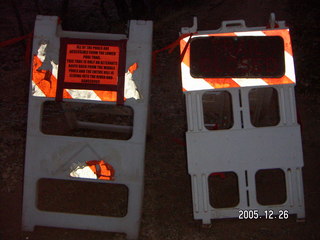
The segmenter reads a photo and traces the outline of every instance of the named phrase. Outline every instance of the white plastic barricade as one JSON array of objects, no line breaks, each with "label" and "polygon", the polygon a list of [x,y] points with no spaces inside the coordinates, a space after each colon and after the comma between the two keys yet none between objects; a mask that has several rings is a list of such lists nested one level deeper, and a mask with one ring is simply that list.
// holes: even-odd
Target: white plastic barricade
[{"label": "white plastic barricade", "polygon": [[[56,16],[37,16],[35,26],[32,51],[33,59],[29,99],[24,182],[23,213],[23,231],[33,231],[35,226],[43,226],[125,233],[128,239],[138,239],[142,207],[145,145],[151,66],[152,34],[152,21],[130,21],[128,35],[63,31]],[[95,130],[99,133],[111,130],[112,134],[131,133],[127,139],[109,137],[97,138],[95,136],[77,135],[60,134],[59,129],[65,123],[72,129],[84,129]],[[131,112],[131,124],[100,122],[113,114],[127,117],[129,108]],[[51,123],[45,115],[50,115],[56,105],[60,106],[60,110],[65,117],[63,121],[52,114]],[[107,117],[98,115],[93,121],[87,120],[93,114],[86,108],[87,104],[94,108],[96,115],[108,110]],[[112,210],[113,204],[118,209],[116,213],[106,214],[102,211],[91,212],[97,208]],[[46,133],[47,122],[56,126],[55,133]],[[80,113],[87,112],[87,119],[77,119],[76,109]],[[101,200],[98,204],[88,203],[84,200],[97,197]],[[79,201],[83,204],[76,210],[68,211],[68,207],[73,208]],[[78,186],[81,190],[81,196],[72,195]],[[95,187],[100,185],[99,192],[91,192]],[[117,192],[123,192],[120,199],[116,199]],[[70,202],[66,207],[55,206]],[[117,191],[110,191],[119,187]]]},{"label": "white plastic barricade", "polygon": [[197,31],[197,22],[194,18],[194,26],[190,28],[182,28],[180,46],[182,56],[181,69],[183,89],[186,99],[188,130],[186,134],[187,144],[188,169],[192,182],[192,193],[194,218],[203,220],[203,224],[211,224],[211,219],[228,218],[253,219],[287,219],[290,214],[296,214],[298,219],[304,219],[305,215],[302,175],[303,159],[300,129],[297,119],[294,88],[295,84],[295,77],[289,29],[285,27],[284,22],[277,22],[272,13],[269,27],[246,27],[244,20],[223,22],[220,29],[213,31]]}]

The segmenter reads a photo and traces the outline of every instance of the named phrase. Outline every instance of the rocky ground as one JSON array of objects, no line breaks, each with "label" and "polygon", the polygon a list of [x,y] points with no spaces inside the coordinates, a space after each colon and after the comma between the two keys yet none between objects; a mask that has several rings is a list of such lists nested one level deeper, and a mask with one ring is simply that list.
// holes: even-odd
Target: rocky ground
[{"label": "rocky ground", "polygon": [[[154,36],[153,49],[159,49],[175,40],[181,27],[192,25],[192,16],[198,16],[199,30],[217,29],[222,20],[244,19],[248,26],[262,26],[266,24],[270,13],[275,12],[278,19],[286,20],[291,29],[293,49],[295,56],[297,82],[297,106],[302,125],[302,135],[305,166],[303,170],[306,216],[305,223],[297,223],[294,217],[284,220],[244,220],[230,219],[213,221],[213,228],[202,228],[201,222],[193,220],[190,178],[187,172],[186,151],[184,144],[184,134],[186,130],[186,117],[184,97],[181,91],[179,67],[179,53],[177,49],[171,55],[165,52],[158,54],[156,71],[153,75],[151,89],[150,131],[146,151],[145,188],[144,203],[140,236],[140,240],[161,239],[248,239],[252,240],[275,239],[320,239],[318,230],[320,209],[318,205],[320,198],[319,156],[320,102],[320,80],[318,68],[319,58],[319,24],[317,20],[320,11],[312,1],[277,1],[273,0],[259,1],[213,0],[193,1],[158,1],[152,16],[154,20]],[[29,67],[24,63],[25,44],[20,43],[0,48],[0,154],[0,240],[22,239],[21,227],[22,194],[24,158],[27,118],[27,105],[29,78]],[[24,0],[20,1],[0,1],[0,42],[31,32],[33,28],[36,14],[62,15],[62,1],[33,1]],[[64,27],[69,30],[105,32],[122,32],[125,27],[118,15],[113,1],[105,1],[102,7],[100,1],[70,0]],[[37,227],[30,239],[44,240],[59,239],[67,240],[112,239],[124,239],[123,235],[97,232]]]}]

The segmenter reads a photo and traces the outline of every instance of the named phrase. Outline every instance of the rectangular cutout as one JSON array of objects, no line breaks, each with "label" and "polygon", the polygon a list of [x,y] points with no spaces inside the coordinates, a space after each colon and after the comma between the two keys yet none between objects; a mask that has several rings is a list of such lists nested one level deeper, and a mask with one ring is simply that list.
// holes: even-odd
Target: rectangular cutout
[{"label": "rectangular cutout", "polygon": [[204,93],[202,97],[203,109],[204,119],[204,123],[205,127],[209,130],[219,130],[228,129],[232,128],[233,124],[233,115],[232,102],[232,98],[231,94],[227,91],[209,91]]},{"label": "rectangular cutout", "polygon": [[230,36],[215,37],[201,37],[193,38],[190,44],[190,73],[192,77],[197,78],[278,78],[283,76],[285,72],[284,51],[284,40],[279,36]]},{"label": "rectangular cutout", "polygon": [[255,176],[256,186],[257,202],[262,205],[280,205],[285,203],[287,198],[285,174],[283,170],[279,169],[263,169],[265,170],[260,170],[256,172]]},{"label": "rectangular cutout", "polygon": [[133,120],[133,112],[132,108],[125,106],[105,104],[84,103],[76,102],[63,102],[47,101],[43,103],[42,115],[41,130],[44,134],[55,135],[72,136],[96,138],[127,140],[131,138],[132,134]]},{"label": "rectangular cutout", "polygon": [[275,126],[279,124],[280,120],[278,92],[275,88],[269,87],[265,87],[261,88],[255,88],[250,90],[249,93],[250,118],[253,126],[258,127],[262,127]]},{"label": "rectangular cutout", "polygon": [[241,109],[240,113],[241,127],[242,128],[244,128],[244,123],[243,116],[243,112]]},{"label": "rectangular cutout", "polygon": [[54,179],[43,179],[38,180],[38,186],[37,206],[39,210],[54,212],[72,213],[113,217],[123,217],[127,214],[128,202],[128,189],[125,185],[119,184],[88,182]]},{"label": "rectangular cutout", "polygon": [[239,103],[241,109],[242,107],[242,98],[241,91],[239,88]]},{"label": "rectangular cutout", "polygon": [[248,173],[246,169],[245,174],[245,179],[246,187],[248,187]]},{"label": "rectangular cutout", "polygon": [[236,173],[234,172],[224,172],[220,173],[213,173],[209,176],[208,180],[210,205],[215,208],[227,208],[234,207],[238,205],[240,200],[239,195],[238,177]]}]

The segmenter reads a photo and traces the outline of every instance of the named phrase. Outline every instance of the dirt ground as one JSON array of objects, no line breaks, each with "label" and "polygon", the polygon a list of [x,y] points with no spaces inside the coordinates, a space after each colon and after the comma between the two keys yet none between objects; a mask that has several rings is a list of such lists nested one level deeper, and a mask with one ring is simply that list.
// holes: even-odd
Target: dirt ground
[{"label": "dirt ground", "polygon": [[[320,239],[319,226],[320,174],[319,154],[320,106],[320,78],[318,69],[319,59],[319,24],[316,20],[320,13],[313,1],[304,1],[248,0],[242,1],[232,0],[174,1],[157,1],[153,14],[154,22],[154,37],[153,48],[158,50],[177,39],[180,28],[192,25],[192,16],[198,16],[199,30],[217,29],[223,20],[245,19],[247,26],[263,26],[267,24],[270,12],[275,12],[278,20],[286,20],[291,30],[297,80],[296,94],[298,110],[302,125],[302,137],[305,166],[303,172],[306,218],[306,222],[296,222],[293,215],[287,220],[240,220],[236,219],[214,220],[211,228],[203,228],[201,222],[193,220],[190,178],[187,172],[186,149],[184,143],[184,135],[187,129],[186,120],[185,101],[181,89],[179,62],[179,53],[177,49],[171,55],[165,52],[158,54],[156,72],[152,77],[150,108],[150,132],[147,142],[145,164],[145,189],[140,236],[140,240],[165,239],[210,239],[214,240],[227,239],[244,239],[255,240],[272,239],[315,240]],[[123,235],[98,232],[38,227],[29,238],[23,237],[21,230],[21,219],[24,155],[26,138],[28,89],[29,83],[29,67],[24,63],[25,44],[20,43],[0,48],[0,173],[0,240],[28,239],[41,240],[61,239],[65,240],[124,239]],[[0,1],[0,42],[31,32],[33,28],[36,14],[62,15],[61,2],[45,0],[33,1]],[[105,1],[104,6],[108,16],[101,10],[100,1],[70,0],[64,27],[69,30],[105,32],[121,32],[125,27],[118,15],[113,1]]]}]

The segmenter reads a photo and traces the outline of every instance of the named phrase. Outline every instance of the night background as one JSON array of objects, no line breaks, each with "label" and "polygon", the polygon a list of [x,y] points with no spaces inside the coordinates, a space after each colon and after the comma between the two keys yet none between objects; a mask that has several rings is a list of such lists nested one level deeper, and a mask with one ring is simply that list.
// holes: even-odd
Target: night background
[{"label": "night background", "polygon": [[[162,52],[157,55],[156,70],[152,76],[150,102],[149,132],[147,140],[145,163],[145,187],[140,235],[140,240],[173,239],[210,239],[214,240],[227,239],[246,239],[253,240],[276,239],[300,240],[305,239],[315,240],[320,239],[319,227],[320,223],[320,209],[319,205],[320,195],[319,133],[320,127],[320,74],[318,70],[320,49],[319,20],[320,10],[316,5],[317,1],[269,0],[246,0],[242,1],[232,0],[162,0],[137,1],[113,0],[71,0],[67,1],[59,0],[1,0],[0,5],[0,43],[33,32],[36,14],[61,16],[63,30],[114,33],[125,33],[127,21],[131,19],[149,19],[154,21],[153,50],[163,48],[178,38],[181,27],[191,27],[193,15],[198,17],[198,30],[214,30],[220,27],[221,21],[243,19],[248,27],[266,26],[271,12],[275,12],[277,20],[285,20],[290,29],[294,56],[297,82],[296,95],[298,114],[301,123],[304,160],[303,170],[306,222],[297,223],[294,215],[287,220],[247,220],[229,219],[212,221],[212,228],[203,228],[201,222],[193,219],[190,177],[187,171],[187,159],[184,134],[187,130],[185,103],[180,79],[179,52],[178,47],[170,54]],[[25,56],[27,45],[26,40],[0,48],[0,160],[0,240],[27,239],[21,231],[23,175],[27,122],[28,93],[30,80],[30,65],[26,65]],[[66,240],[125,239],[124,235],[99,232],[41,227],[36,227],[35,231],[28,239],[41,240],[62,239]],[[60,196],[52,196],[53,201]]]}]

